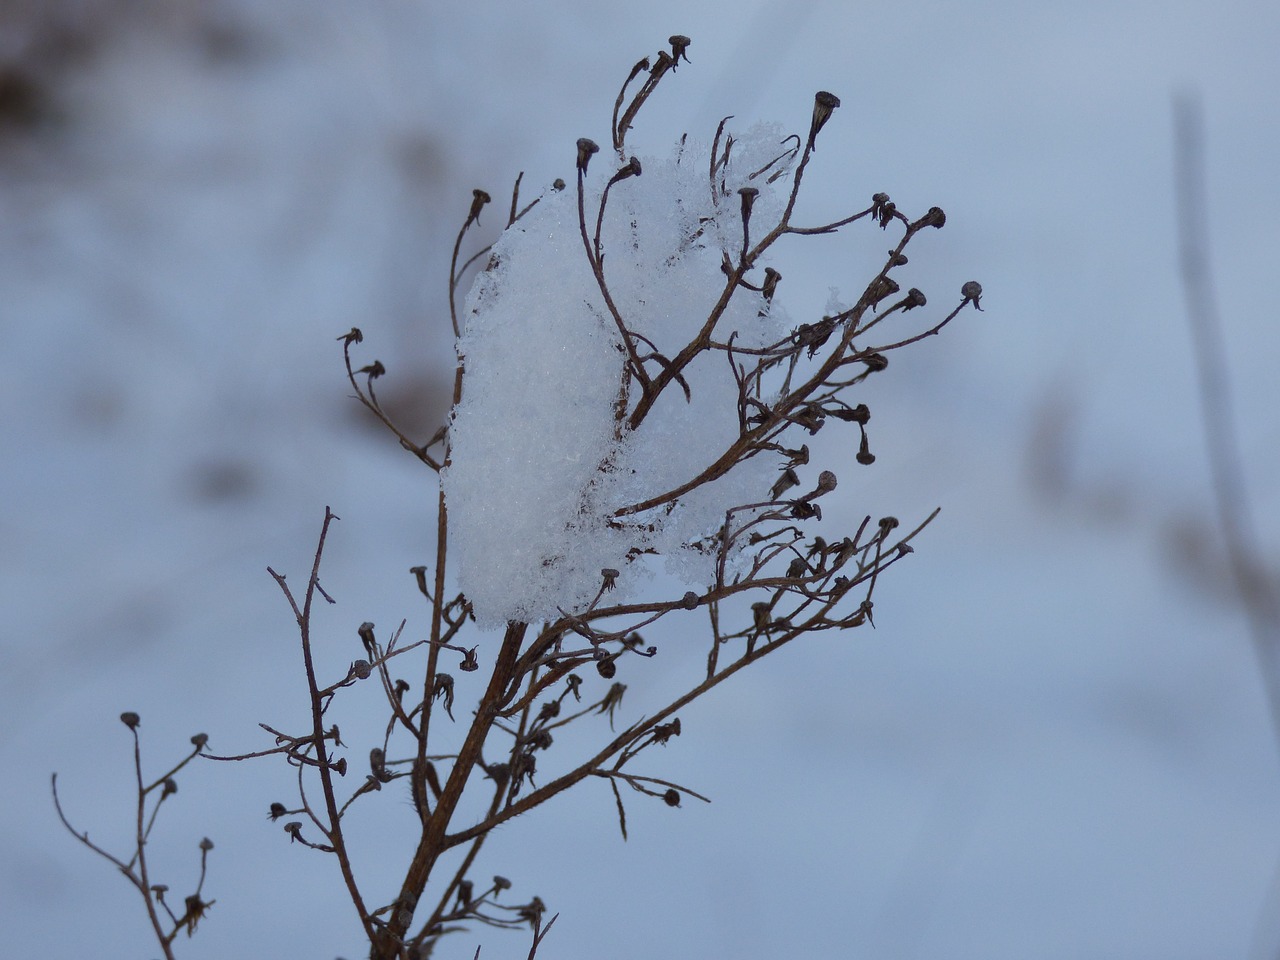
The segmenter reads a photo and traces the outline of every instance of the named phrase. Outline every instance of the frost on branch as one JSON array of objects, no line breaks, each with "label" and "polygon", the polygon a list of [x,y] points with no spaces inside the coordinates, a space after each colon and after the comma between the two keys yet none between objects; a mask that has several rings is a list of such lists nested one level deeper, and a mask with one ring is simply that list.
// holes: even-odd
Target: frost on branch
[{"label": "frost on branch", "polygon": [[[449,510],[450,550],[462,588],[482,626],[551,619],[587,605],[599,591],[602,567],[618,569],[616,603],[644,579],[637,557],[651,551],[669,558],[668,568],[693,588],[705,588],[712,579],[712,558],[692,545],[718,530],[729,507],[766,500],[780,468],[778,453],[755,456],[665,506],[618,518],[616,510],[662,495],[694,478],[739,437],[739,388],[724,351],[703,352],[682,371],[684,382],[664,391],[634,431],[622,416],[636,402],[636,383],[627,373],[628,356],[584,247],[575,190],[550,191],[500,237],[467,300],[459,353],[464,365],[463,394],[451,427],[451,465],[443,477]],[[612,188],[601,230],[601,271],[640,356],[674,357],[699,331],[726,286],[723,265],[739,258],[743,243],[741,186],[759,190],[750,200],[750,232],[762,235],[780,223],[797,148],[777,126],[760,125],[733,143],[711,186],[711,145],[685,140],[667,160],[642,159],[642,175],[629,177]],[[779,306],[757,291],[739,287],[717,325],[717,337],[743,349],[764,347],[791,335]],[[586,187],[585,210],[597,211],[605,175]],[[650,360],[650,373],[662,370],[662,360]]]}]

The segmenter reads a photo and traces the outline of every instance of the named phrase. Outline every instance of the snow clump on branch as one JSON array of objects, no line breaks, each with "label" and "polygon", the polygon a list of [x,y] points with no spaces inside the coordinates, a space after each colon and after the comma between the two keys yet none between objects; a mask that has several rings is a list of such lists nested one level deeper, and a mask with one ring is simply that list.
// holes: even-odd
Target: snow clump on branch
[{"label": "snow clump on branch", "polygon": [[[620,332],[591,267],[581,228],[575,189],[551,190],[500,236],[467,299],[458,351],[464,367],[462,395],[450,427],[451,462],[442,478],[448,507],[449,551],[460,585],[482,627],[552,619],[588,606],[600,591],[602,568],[620,570],[611,604],[633,594],[646,577],[642,554],[667,556],[669,570],[690,587],[707,587],[713,577],[714,554],[695,545],[721,528],[728,508],[766,500],[780,465],[776,453],[761,453],[662,507],[623,516],[616,512],[681,487],[704,471],[739,437],[738,388],[724,350],[702,352],[682,372],[688,388],[673,380],[634,431],[626,423],[638,395]],[[725,288],[724,264],[739,257],[743,240],[741,186],[757,187],[750,215],[751,234],[761,236],[781,221],[795,152],[777,125],[759,125],[732,143],[728,164],[709,182],[712,146],[683,139],[667,161],[643,159],[641,172],[611,186],[601,231],[602,271],[609,294],[640,355],[674,356],[697,335]],[[775,300],[740,286],[716,327],[715,340],[746,349],[786,338],[791,326]],[[587,234],[593,234],[603,185],[586,185]],[[646,368],[656,375],[662,361],[648,360]]]}]

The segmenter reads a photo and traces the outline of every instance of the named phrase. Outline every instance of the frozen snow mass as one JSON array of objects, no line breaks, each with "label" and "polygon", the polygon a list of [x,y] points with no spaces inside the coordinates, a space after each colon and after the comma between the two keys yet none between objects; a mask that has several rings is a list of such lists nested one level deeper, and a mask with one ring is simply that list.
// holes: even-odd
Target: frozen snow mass
[{"label": "frozen snow mass", "polygon": [[[673,381],[633,431],[624,416],[636,406],[636,383],[625,376],[627,354],[584,247],[575,185],[548,192],[500,236],[466,300],[458,351],[464,367],[461,401],[454,410],[450,438],[451,460],[443,479],[448,510],[449,557],[481,627],[551,619],[586,608],[602,589],[602,568],[620,571],[610,603],[633,596],[652,571],[645,557],[665,556],[667,570],[696,590],[713,582],[713,555],[697,545],[720,528],[728,508],[767,500],[780,463],[774,454],[760,454],[654,510],[619,515],[617,511],[678,488],[699,475],[739,436],[737,384],[724,350],[704,351],[683,371],[690,393]],[[696,336],[726,287],[721,263],[741,252],[742,232],[740,186],[759,188],[750,216],[752,237],[762,236],[781,220],[787,200],[789,162],[785,133],[777,125],[759,125],[734,140],[727,167],[709,181],[711,145],[683,139],[668,159],[641,159],[642,174],[615,183],[609,191],[601,232],[602,269],[607,289],[641,356],[654,351],[670,359]],[[746,348],[778,342],[791,328],[776,301],[739,286],[715,329],[715,341]],[[585,180],[586,231],[593,237],[602,189],[617,168],[601,153]],[[763,276],[763,261],[751,274]]]}]

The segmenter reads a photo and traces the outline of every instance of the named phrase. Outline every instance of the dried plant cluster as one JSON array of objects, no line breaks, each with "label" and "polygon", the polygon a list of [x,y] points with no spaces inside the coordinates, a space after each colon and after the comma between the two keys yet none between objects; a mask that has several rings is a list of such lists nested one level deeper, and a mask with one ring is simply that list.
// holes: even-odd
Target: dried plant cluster
[{"label": "dried plant cluster", "polygon": [[[703,270],[699,314],[674,309],[651,323],[643,319],[646,298],[635,294],[646,207],[626,200],[654,168],[629,154],[626,139],[646,101],[686,56],[689,39],[675,35],[668,50],[634,65],[615,102],[608,150],[585,138],[577,141],[575,185],[560,182],[523,207],[516,179],[504,239],[552,209],[569,210],[577,267],[590,282],[588,335],[614,367],[602,407],[593,411],[601,438],[584,470],[567,476],[569,512],[552,533],[575,528],[567,552],[588,553],[607,541],[615,561],[591,568],[586,588],[554,578],[574,560],[547,546],[495,583],[472,571],[473,592],[458,592],[453,555],[468,550],[456,527],[477,531],[506,523],[500,509],[462,481],[466,401],[485,384],[476,329],[498,296],[517,248],[503,240],[463,260],[463,245],[491,198],[477,189],[454,248],[448,301],[459,350],[452,421],[423,444],[399,430],[378,402],[374,382],[387,371],[379,361],[361,365],[351,355],[364,338],[357,328],[340,337],[354,394],[440,479],[435,562],[410,571],[431,613],[423,638],[406,642],[403,625],[383,640],[370,622],[357,628],[364,654],[330,682],[313,659],[313,602],[325,594],[318,573],[334,513],[327,510],[310,574],[300,595],[272,570],[298,625],[310,702],[310,723],[290,733],[264,726],[275,738],[272,748],[225,759],[280,755],[297,770],[298,800],[270,805],[292,842],[334,859],[376,960],[425,958],[445,934],[473,925],[529,928],[532,956],[549,927],[541,899],[513,900],[506,879],[473,876],[478,854],[494,829],[591,777],[610,783],[623,836],[628,831],[622,786],[673,807],[700,795],[688,787],[636,770],[643,754],[681,734],[680,710],[739,671],[807,634],[871,624],[877,578],[913,551],[910,543],[936,513],[904,532],[896,518],[865,519],[839,536],[813,532],[837,475],[812,463],[808,440],[833,420],[857,429],[855,463],[870,465],[869,408],[850,399],[861,382],[886,370],[890,353],[936,334],[967,306],[979,307],[981,287],[970,281],[947,311],[907,332],[879,335],[911,310],[925,316],[926,295],[896,282],[912,240],[946,222],[941,208],[910,218],[883,192],[860,211],[817,226],[793,223],[793,212],[820,133],[841,102],[829,92],[816,93],[807,135],[739,140],[722,120],[703,158],[683,138],[664,175],[697,183],[698,202],[678,197],[677,244],[654,269],[672,269],[685,258]],[[763,261],[778,241],[836,232],[858,224],[893,237],[883,262],[871,267],[854,304],[808,322],[791,323],[775,301],[782,276]],[[346,822],[388,793],[411,796],[417,821],[399,889],[372,891],[359,879]],[[638,632],[677,618],[705,638],[705,660],[658,709],[623,726],[624,679],[643,683],[646,662],[660,652]],[[678,478],[644,473],[656,458],[641,445],[649,427],[696,404],[716,376],[723,443],[699,448],[700,467]],[[193,930],[205,906],[199,890],[167,930],[157,914],[164,897],[147,876],[144,849],[157,806],[143,812],[150,795],[169,796],[168,778],[144,788],[139,765],[137,853],[127,864],[111,858],[143,893],[167,957],[179,929]],[[379,686],[387,717],[382,738],[350,752],[327,713],[340,692]],[[679,553],[688,589],[654,600],[635,584],[656,555]],[[582,756],[560,756],[567,726],[589,728],[597,746]],[[539,584],[521,619],[504,612],[503,591],[520,592],[522,575]],[[475,270],[477,291],[460,311],[457,292]],[[454,698],[463,688],[480,691],[464,708]],[[758,485],[748,498],[732,475]],[[671,315],[683,339],[671,343]]]}]

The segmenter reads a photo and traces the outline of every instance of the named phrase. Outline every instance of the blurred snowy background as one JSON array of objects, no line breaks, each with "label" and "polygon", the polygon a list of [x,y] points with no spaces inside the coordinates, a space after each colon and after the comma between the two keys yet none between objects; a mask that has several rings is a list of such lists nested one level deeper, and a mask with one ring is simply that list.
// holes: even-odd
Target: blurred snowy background
[{"label": "blurred snowy background", "polygon": [[[913,245],[911,280],[942,305],[970,278],[983,282],[985,309],[901,355],[869,393],[876,465],[858,470],[846,445],[830,452],[845,516],[943,514],[877,593],[877,628],[796,647],[682,716],[685,732],[645,769],[711,795],[713,805],[631,805],[631,842],[622,844],[607,788],[583,789],[496,836],[483,862],[562,914],[541,955],[548,957],[1205,958],[1274,956],[1280,940],[1280,755],[1214,527],[1190,344],[1176,265],[1170,117],[1174,91],[1197,91],[1206,112],[1212,248],[1257,531],[1273,566],[1280,557],[1280,329],[1267,288],[1279,252],[1280,6],[1258,0],[1038,4],[600,3],[8,0],[0,4],[0,391],[0,931],[6,956],[153,956],[138,896],[60,828],[48,796],[48,773],[57,769],[69,815],[96,840],[122,851],[128,836],[129,744],[118,713],[138,710],[153,773],[204,730],[223,753],[265,746],[257,720],[288,726],[305,698],[290,615],[265,565],[304,578],[325,503],[343,517],[329,544],[324,639],[336,670],[356,655],[358,623],[422,622],[408,566],[430,560],[432,478],[348,400],[335,337],[357,324],[390,371],[382,391],[424,431],[443,414],[448,246],[477,186],[503,204],[517,171],[533,186],[570,173],[576,137],[604,138],[616,88],[633,62],[685,32],[693,63],[665,81],[633,136],[639,152],[663,155],[681,130],[710,133],[719,117],[775,119],[803,134],[815,89],[841,96],[805,185],[812,218],[860,209],[881,189],[911,213],[942,205],[948,226]],[[288,843],[264,811],[289,793],[284,767],[199,764],[184,777],[151,851],[170,886],[185,893],[204,834],[215,840],[207,891],[218,903],[182,957],[358,957],[358,929],[327,861]],[[799,249],[779,291],[794,317],[817,316],[832,286],[852,287],[882,239],[866,229]],[[525,937],[484,932],[485,956],[524,956]],[[642,703],[643,673],[625,678]]]}]

